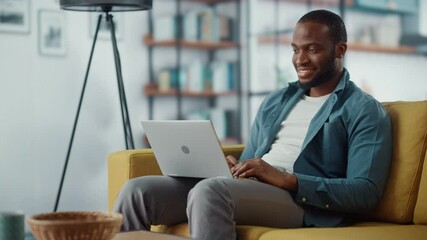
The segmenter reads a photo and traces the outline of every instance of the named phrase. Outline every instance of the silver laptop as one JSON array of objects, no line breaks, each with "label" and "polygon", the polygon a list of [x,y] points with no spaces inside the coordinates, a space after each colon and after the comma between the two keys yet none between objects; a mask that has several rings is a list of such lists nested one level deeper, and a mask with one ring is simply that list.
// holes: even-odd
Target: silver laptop
[{"label": "silver laptop", "polygon": [[182,177],[207,178],[214,177],[218,177],[233,178],[213,126],[209,120],[168,120],[166,121],[150,120],[141,122],[163,175]]}]

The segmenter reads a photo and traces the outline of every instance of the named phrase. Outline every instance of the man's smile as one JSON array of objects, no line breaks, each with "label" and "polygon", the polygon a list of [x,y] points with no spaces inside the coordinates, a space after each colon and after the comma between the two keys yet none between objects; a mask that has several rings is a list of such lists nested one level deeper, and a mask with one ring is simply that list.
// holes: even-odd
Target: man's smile
[{"label": "man's smile", "polygon": [[313,73],[314,75],[315,70],[314,68],[300,67],[298,67],[297,70],[298,77],[302,78],[306,78],[312,75]]}]

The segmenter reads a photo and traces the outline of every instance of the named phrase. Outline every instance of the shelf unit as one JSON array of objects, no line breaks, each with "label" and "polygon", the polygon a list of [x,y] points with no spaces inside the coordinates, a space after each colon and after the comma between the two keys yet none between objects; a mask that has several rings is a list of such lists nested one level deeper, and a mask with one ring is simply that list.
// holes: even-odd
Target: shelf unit
[{"label": "shelf unit", "polygon": [[[149,15],[149,32],[143,37],[143,43],[148,47],[149,82],[144,87],[144,94],[148,97],[149,119],[154,119],[154,102],[156,98],[173,98],[169,101],[175,101],[177,112],[175,119],[181,120],[185,118],[183,110],[183,99],[194,99],[207,100],[208,108],[212,108],[216,106],[216,99],[222,97],[236,97],[237,105],[236,113],[237,117],[234,126],[240,126],[242,102],[241,97],[241,78],[241,63],[240,34],[235,34],[233,41],[218,41],[196,40],[185,40],[183,34],[183,17],[182,6],[183,2],[202,4],[208,7],[214,7],[219,4],[235,4],[236,10],[233,17],[233,24],[232,29],[238,33],[240,33],[240,0],[168,0],[172,3],[175,3],[175,16],[178,16],[177,21],[177,30],[175,38],[163,40],[154,40],[154,19],[152,11]],[[182,64],[182,57],[183,51],[194,50],[207,53],[209,63],[215,60],[215,53],[220,50],[236,50],[235,89],[228,91],[215,92],[211,90],[197,91],[182,90],[178,79],[176,88],[165,91],[160,91],[157,86],[153,63],[154,51],[155,48],[170,48],[176,51],[175,67],[178,71],[177,75],[180,75]],[[240,129],[237,134],[231,139],[220,139],[224,143],[241,143]]]}]

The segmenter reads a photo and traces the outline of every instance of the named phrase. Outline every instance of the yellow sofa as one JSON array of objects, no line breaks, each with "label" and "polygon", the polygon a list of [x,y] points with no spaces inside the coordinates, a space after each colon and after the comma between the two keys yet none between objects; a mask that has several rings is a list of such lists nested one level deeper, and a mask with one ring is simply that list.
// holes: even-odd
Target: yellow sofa
[{"label": "yellow sofa", "polygon": [[[381,239],[394,240],[402,239],[417,240],[427,240],[427,157],[426,153],[427,143],[427,101],[419,101],[417,102],[393,102],[383,103],[392,118],[393,128],[393,161],[390,175],[383,198],[375,211],[366,216],[367,221],[349,227],[331,228],[315,228],[281,229],[253,226],[237,226],[238,240],[276,240],[289,239],[296,240],[300,239],[321,240],[347,239],[368,240],[377,240]],[[142,150],[127,150],[112,153],[108,158],[109,207],[111,210],[119,190],[128,179],[146,175],[160,175],[161,173],[151,149]],[[151,230],[186,236],[188,236],[188,227],[186,223],[173,226],[153,226]],[[223,147],[225,155],[233,155],[238,158],[243,148],[241,145]]]}]

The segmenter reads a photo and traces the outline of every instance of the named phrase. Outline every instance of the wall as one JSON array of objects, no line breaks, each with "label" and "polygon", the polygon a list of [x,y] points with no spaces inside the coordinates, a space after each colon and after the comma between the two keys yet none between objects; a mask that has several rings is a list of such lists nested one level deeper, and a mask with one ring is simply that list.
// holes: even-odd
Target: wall
[{"label": "wall", "polygon": [[[0,210],[23,210],[27,216],[37,213],[52,211],[54,205],[79,98],[88,61],[92,40],[90,33],[90,15],[86,12],[73,12],[59,10],[59,1],[51,0],[31,1],[30,33],[22,34],[0,32],[0,195]],[[107,39],[98,39],[93,60],[67,173],[58,210],[107,210],[107,169],[106,160],[109,153],[125,148],[123,134],[111,40]],[[147,52],[142,43],[142,35],[146,32],[147,12],[125,12],[123,35],[117,44],[121,54],[123,75],[134,138],[137,147],[143,147],[141,129],[139,121],[147,117],[147,106],[142,93],[143,80],[147,77]],[[38,51],[38,12],[41,8],[58,11],[66,15],[67,51],[66,56],[58,57],[40,55]]]}]

